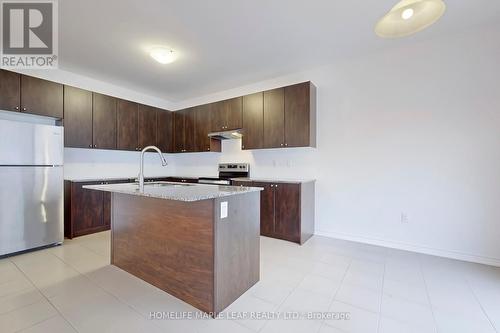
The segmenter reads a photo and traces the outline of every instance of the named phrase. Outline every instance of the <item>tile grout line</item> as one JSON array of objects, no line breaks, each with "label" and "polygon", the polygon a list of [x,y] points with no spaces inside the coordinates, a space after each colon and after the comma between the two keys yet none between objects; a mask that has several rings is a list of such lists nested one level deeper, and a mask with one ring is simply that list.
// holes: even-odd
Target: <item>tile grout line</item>
[{"label": "tile grout line", "polygon": [[379,313],[377,325],[377,332],[380,332],[380,326],[382,318],[382,305],[384,294],[385,279],[386,275],[386,270],[387,260],[385,260],[384,263],[384,269],[382,281],[381,295],[379,307]]},{"label": "tile grout line", "polygon": [[471,286],[470,283],[467,278],[464,278],[464,280],[467,286],[473,295],[475,299],[478,303],[483,313],[492,327],[494,331],[498,333],[498,331],[496,327],[491,320],[483,306],[478,297]]},{"label": "tile grout line", "polygon": [[[79,332],[59,310],[50,300],[34,283],[24,271],[13,261],[11,261],[15,266],[25,277],[40,294],[50,305],[64,320],[66,322],[76,331],[74,332]],[[33,327],[57,316],[57,314],[55,315],[50,317],[34,324],[21,330],[16,331],[18,332]],[[52,253],[49,254],[53,255]],[[51,251],[46,251],[49,252]]]},{"label": "tile grout line", "polygon": [[[298,287],[305,279],[309,273],[306,273],[300,280],[287,295],[278,305],[276,309],[278,310],[285,302],[288,298],[294,291],[298,289]],[[258,332],[262,331],[268,323],[269,321],[269,319],[266,323]],[[266,301],[256,296],[255,297],[261,300]],[[320,330],[322,326],[321,325],[318,329],[318,331]],[[320,261],[319,263],[321,263]]]},{"label": "tile grout line", "polygon": [[[338,288],[335,292],[329,305],[328,310],[330,309],[333,303],[334,303],[338,293],[343,284],[349,270],[352,264],[353,258],[354,257],[349,257],[350,260],[348,265],[344,273],[341,281]],[[324,326],[325,325],[330,327],[329,325],[325,323],[325,320],[323,320],[318,331],[320,331]]]},{"label": "tile grout line", "polygon": [[[87,274],[88,273],[83,273],[79,271],[71,264],[65,261],[64,260],[53,253],[50,253],[58,259],[65,264],[69,266],[76,271],[79,275],[83,277],[87,280],[93,285],[116,300],[124,305],[128,308],[129,308],[136,313],[141,317],[145,319],[149,319],[144,315],[140,312],[134,307],[107,290],[92,280]],[[80,246],[86,250],[88,250],[85,246]],[[109,264],[105,266],[111,266],[113,265]]]},{"label": "tile grout line", "polygon": [[431,301],[430,295],[429,292],[428,285],[424,271],[422,261],[423,256],[419,255],[418,258],[418,262],[420,270],[424,283],[427,299],[432,315],[434,323],[435,328],[435,332],[438,332],[438,326],[434,310],[434,307]]},{"label": "tile grout line", "polygon": [[[147,319],[145,316],[132,306],[127,303],[105,289],[90,279],[86,274],[79,271],[72,265],[64,260],[53,253],[48,249],[47,253],[48,253],[56,258],[64,264],[68,266],[75,271],[78,275],[83,277],[95,286],[121,303],[135,312],[142,318]],[[14,264],[32,284],[49,303],[73,329],[77,332],[79,332],[59,310],[50,300],[33,282],[15,263]]]},{"label": "tile grout line", "polygon": [[[304,280],[307,274],[305,274],[300,280],[287,295],[277,306],[276,309],[277,310],[283,305],[288,298],[297,288]],[[262,331],[268,324],[271,321],[267,320],[265,324],[258,330],[258,332]]]}]

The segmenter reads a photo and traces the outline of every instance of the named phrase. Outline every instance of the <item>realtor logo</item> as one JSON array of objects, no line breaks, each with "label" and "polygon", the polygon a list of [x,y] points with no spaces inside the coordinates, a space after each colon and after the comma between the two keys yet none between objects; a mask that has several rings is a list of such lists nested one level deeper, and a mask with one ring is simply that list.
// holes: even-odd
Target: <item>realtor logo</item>
[{"label": "realtor logo", "polygon": [[5,68],[20,68],[24,69],[43,68],[57,68],[57,3],[55,0],[37,1],[12,1],[3,0],[1,3],[2,32],[1,53],[1,60],[0,67]]}]

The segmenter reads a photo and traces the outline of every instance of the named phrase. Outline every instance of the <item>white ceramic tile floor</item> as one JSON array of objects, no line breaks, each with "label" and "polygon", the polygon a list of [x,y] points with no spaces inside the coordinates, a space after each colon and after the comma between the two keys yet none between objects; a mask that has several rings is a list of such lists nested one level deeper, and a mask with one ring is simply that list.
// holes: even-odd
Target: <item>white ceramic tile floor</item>
[{"label": "white ceramic tile floor", "polygon": [[324,318],[283,320],[251,320],[246,318],[182,320],[150,319],[151,311],[199,313],[196,309],[135,277],[109,264],[109,231],[65,241],[63,246],[21,255],[0,260],[0,332],[181,332],[185,333],[216,332],[297,332],[346,333],[353,332],[404,333],[408,332],[467,333],[500,332],[500,268],[463,262],[316,236],[301,247],[295,244],[261,237],[261,281],[228,308],[225,313],[317,311],[349,312],[349,321]]}]

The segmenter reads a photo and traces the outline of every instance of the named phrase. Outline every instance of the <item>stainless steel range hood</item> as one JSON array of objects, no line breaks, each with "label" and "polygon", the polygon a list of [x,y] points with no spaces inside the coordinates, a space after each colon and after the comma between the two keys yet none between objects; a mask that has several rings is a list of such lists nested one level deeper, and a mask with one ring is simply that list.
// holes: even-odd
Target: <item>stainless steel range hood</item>
[{"label": "stainless steel range hood", "polygon": [[236,139],[240,139],[243,135],[241,129],[236,129],[238,130],[232,130],[217,132],[212,132],[208,134],[209,137],[214,139],[221,140]]}]

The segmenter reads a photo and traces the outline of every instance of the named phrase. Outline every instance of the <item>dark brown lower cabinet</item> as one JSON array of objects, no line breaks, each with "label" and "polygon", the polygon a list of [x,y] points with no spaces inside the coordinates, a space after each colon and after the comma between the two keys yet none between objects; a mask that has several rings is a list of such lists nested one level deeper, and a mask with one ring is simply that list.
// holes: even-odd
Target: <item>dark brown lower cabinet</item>
[{"label": "dark brown lower cabinet", "polygon": [[301,244],[308,240],[314,234],[314,181],[306,182],[289,183],[283,182],[237,181],[233,181],[233,186],[247,186],[260,187],[264,189],[261,193],[261,215],[260,219],[261,231],[260,235],[290,241]]},{"label": "dark brown lower cabinet", "polygon": [[123,180],[109,181],[81,182],[65,181],[64,188],[64,233],[65,237],[70,238],[81,236],[98,232],[109,230],[111,218],[111,194],[106,192],[84,189],[83,186],[88,185],[93,185],[117,183],[124,183],[129,182],[128,178]]},{"label": "dark brown lower cabinet", "polygon": [[268,183],[261,183],[253,182],[250,186],[260,187],[264,188],[264,191],[261,191],[261,218],[260,222],[261,230],[260,234],[263,236],[272,237],[274,236],[274,221],[275,213],[274,215],[275,199],[275,195],[274,190],[272,184]]},{"label": "dark brown lower cabinet", "polygon": [[20,111],[21,89],[20,85],[21,79],[21,75],[17,73],[0,69],[0,110],[13,111],[18,112]]}]

